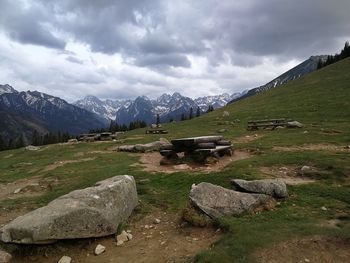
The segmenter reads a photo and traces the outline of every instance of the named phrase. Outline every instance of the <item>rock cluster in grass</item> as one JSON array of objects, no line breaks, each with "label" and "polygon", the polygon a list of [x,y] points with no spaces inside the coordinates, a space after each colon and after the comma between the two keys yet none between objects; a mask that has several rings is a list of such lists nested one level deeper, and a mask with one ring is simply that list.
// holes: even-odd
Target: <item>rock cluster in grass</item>
[{"label": "rock cluster in grass", "polygon": [[196,226],[205,226],[211,224],[212,221],[223,216],[237,216],[246,213],[252,213],[260,211],[273,209],[276,204],[275,198],[286,198],[288,195],[287,189],[285,183],[278,180],[274,180],[257,180],[249,182],[244,180],[233,180],[234,184],[238,187],[237,191],[229,189],[209,183],[203,182],[197,185],[193,185],[189,195],[189,204],[183,213],[183,219],[188,222]]},{"label": "rock cluster in grass", "polygon": [[2,228],[0,238],[4,242],[27,244],[37,244],[52,243],[58,240],[107,236],[116,233],[119,224],[127,220],[138,203],[138,199],[134,177],[127,175],[113,177],[96,183],[95,186],[80,190],[73,191],[54,200],[47,205],[17,218]]},{"label": "rock cluster in grass", "polygon": [[128,232],[124,230],[118,235],[116,235],[117,246],[120,246],[125,245],[123,244],[129,241],[132,240],[133,236],[130,231]]},{"label": "rock cluster in grass", "polygon": [[145,144],[125,145],[120,146],[116,149],[117,151],[128,152],[142,153],[146,152],[159,151],[165,147],[170,146],[171,146],[171,144],[167,139],[163,138],[162,138],[158,141],[157,141]]}]

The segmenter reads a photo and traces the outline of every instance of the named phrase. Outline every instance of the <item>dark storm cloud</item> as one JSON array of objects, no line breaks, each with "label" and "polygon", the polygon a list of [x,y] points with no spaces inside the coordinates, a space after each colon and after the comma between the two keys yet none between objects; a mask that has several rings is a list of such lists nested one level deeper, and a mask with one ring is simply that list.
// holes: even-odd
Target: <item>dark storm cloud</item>
[{"label": "dark storm cloud", "polygon": [[[214,66],[227,54],[232,57],[232,63],[239,65],[253,65],[261,61],[261,56],[282,56],[286,59],[303,58],[317,52],[324,52],[334,48],[339,44],[334,40],[348,37],[350,33],[348,14],[350,7],[350,1],[346,0],[298,0],[292,1],[270,0],[223,1],[219,3],[213,0],[187,2],[177,2],[154,0],[141,1],[137,0],[103,0],[99,1],[89,0],[62,1],[44,0],[35,2],[29,1],[29,6],[24,6],[24,2],[5,1],[0,4],[4,14],[1,18],[1,26],[12,38],[20,42],[60,49],[65,48],[65,42],[54,34],[54,30],[66,32],[76,41],[88,44],[92,51],[110,54],[121,53],[125,56],[133,57],[137,65],[144,66],[164,63],[176,67],[189,67],[189,61],[184,56],[191,54],[206,56]],[[249,61],[244,61],[244,54],[250,55]]]},{"label": "dark storm cloud", "polygon": [[237,52],[251,54],[259,56],[278,55],[282,55],[286,57],[295,57],[304,58],[311,55],[316,51],[323,52],[332,48],[338,48],[336,39],[349,37],[350,33],[350,25],[348,17],[348,13],[350,9],[350,1],[346,0],[337,0],[333,1],[323,0],[311,0],[307,1],[299,0],[291,1],[269,0],[267,1],[247,1],[247,7],[240,9],[236,9],[232,6],[217,12],[220,14],[215,17],[223,17],[218,22],[218,29],[222,32],[226,31],[224,38],[227,42],[223,43],[230,47]]},{"label": "dark storm cloud", "polygon": [[1,17],[0,15],[0,30],[4,31],[13,39],[21,43],[38,45],[56,49],[64,49],[66,44],[64,40],[58,38],[51,32],[52,28],[49,27],[50,19],[46,11],[39,6],[34,5],[27,9],[20,0],[17,2],[8,0],[4,0],[0,2]]},{"label": "dark storm cloud", "polygon": [[169,66],[178,67],[183,67],[187,68],[191,66],[191,64],[189,60],[188,60],[186,56],[177,54],[148,54],[138,58],[136,62],[136,65],[143,67],[165,67]]}]

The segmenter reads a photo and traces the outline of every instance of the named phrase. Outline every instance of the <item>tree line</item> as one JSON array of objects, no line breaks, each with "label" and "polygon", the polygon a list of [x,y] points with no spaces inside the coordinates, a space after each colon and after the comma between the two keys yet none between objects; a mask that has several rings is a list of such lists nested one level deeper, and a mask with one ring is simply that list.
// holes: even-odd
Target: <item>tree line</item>
[{"label": "tree line", "polygon": [[[194,117],[198,117],[202,114],[201,113],[200,107],[197,107],[196,114],[194,115],[193,107],[191,107],[188,115],[184,113],[182,113],[181,117],[181,121],[182,121],[194,118]],[[207,110],[206,113],[208,113],[214,111],[214,107],[211,105],[209,105]]]},{"label": "tree line", "polygon": [[341,51],[340,54],[331,55],[330,54],[324,62],[322,59],[319,59],[317,66],[317,69],[320,69],[324,67],[337,62],[348,57],[350,57],[350,48],[348,40],[347,43],[346,41],[344,47]]},{"label": "tree line", "polygon": [[29,140],[22,134],[18,136],[15,138],[10,138],[9,140],[5,140],[0,133],[0,151],[20,148],[24,147],[28,145],[28,141],[30,141],[32,145],[38,146],[50,144],[67,142],[68,140],[72,138],[72,136],[67,132],[60,132],[60,131],[56,133],[51,132],[43,134],[40,133],[35,130],[32,132],[32,136],[31,140]]},{"label": "tree line", "polygon": [[147,126],[146,122],[144,121],[137,120],[133,122],[130,122],[129,125],[124,125],[126,124],[120,125],[115,121],[111,120],[108,128],[103,128],[93,129],[89,130],[89,133],[96,133],[109,132],[113,133],[118,132],[123,132],[140,128],[143,128]]}]

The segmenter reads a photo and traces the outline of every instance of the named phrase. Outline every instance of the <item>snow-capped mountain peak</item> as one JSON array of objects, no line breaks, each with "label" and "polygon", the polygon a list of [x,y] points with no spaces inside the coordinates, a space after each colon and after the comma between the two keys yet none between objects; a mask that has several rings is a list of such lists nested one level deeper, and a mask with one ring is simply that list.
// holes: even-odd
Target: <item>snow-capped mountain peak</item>
[{"label": "snow-capped mountain peak", "polygon": [[0,95],[8,93],[18,93],[18,91],[17,91],[11,86],[7,84],[3,85],[0,85]]},{"label": "snow-capped mountain peak", "polygon": [[129,106],[131,101],[129,100],[112,100],[108,99],[104,101],[101,100],[95,96],[91,95],[87,95],[86,97],[73,103],[75,105],[79,107],[87,110],[97,114],[106,119],[114,120],[116,115],[116,112],[123,107],[127,107]]}]

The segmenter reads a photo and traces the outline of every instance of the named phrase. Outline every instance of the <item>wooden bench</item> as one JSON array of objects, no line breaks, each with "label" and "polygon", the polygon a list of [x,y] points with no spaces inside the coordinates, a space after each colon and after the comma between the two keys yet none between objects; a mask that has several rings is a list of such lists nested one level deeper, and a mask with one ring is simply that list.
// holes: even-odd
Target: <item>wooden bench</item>
[{"label": "wooden bench", "polygon": [[288,122],[292,120],[287,120],[283,118],[281,119],[274,119],[256,120],[248,121],[247,131],[248,130],[257,130],[260,128],[271,128],[272,130],[276,129],[276,127],[280,126],[284,127],[288,126]]}]

